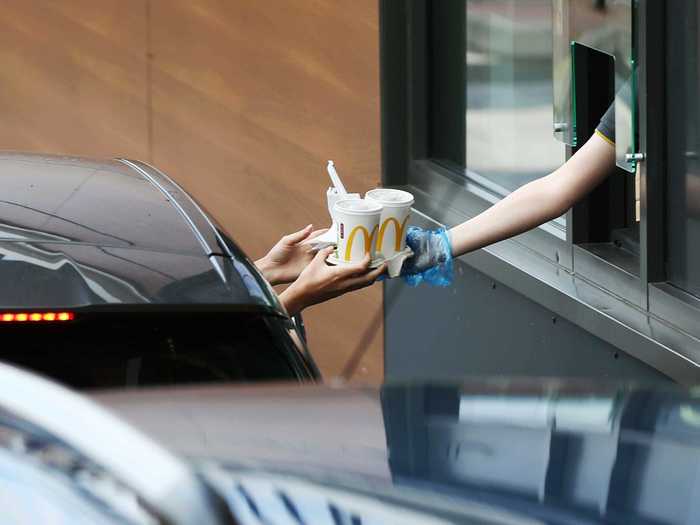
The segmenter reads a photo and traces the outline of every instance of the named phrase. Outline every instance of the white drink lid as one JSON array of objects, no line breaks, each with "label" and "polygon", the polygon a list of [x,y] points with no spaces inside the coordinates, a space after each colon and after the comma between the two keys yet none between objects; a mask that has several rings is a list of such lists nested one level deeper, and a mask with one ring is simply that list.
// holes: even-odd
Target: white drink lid
[{"label": "white drink lid", "polygon": [[379,202],[375,201],[359,199],[343,199],[336,202],[334,206],[334,210],[353,215],[375,215],[382,212],[382,206]]},{"label": "white drink lid", "polygon": [[371,200],[378,202],[387,207],[403,207],[412,205],[414,202],[414,198],[412,194],[406,191],[396,189],[384,188],[377,188],[366,193],[365,198]]}]

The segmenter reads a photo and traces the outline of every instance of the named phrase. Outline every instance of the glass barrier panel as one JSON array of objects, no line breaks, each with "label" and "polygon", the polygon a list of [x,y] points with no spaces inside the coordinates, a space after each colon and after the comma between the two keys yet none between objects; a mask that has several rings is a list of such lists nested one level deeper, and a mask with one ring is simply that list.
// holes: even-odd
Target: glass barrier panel
[{"label": "glass barrier panel", "polygon": [[[615,60],[615,131],[616,157],[618,166],[629,172],[635,172],[636,162],[629,157],[636,152],[637,142],[637,84],[634,51],[634,16],[637,0],[609,0],[602,2],[592,2],[588,0],[573,0],[567,7],[570,19],[567,25],[571,39],[584,45],[609,53]],[[566,0],[553,0],[554,5]]]},{"label": "glass barrier panel", "polygon": [[[552,172],[565,161],[565,147],[552,136],[553,67],[552,10],[552,0],[468,0],[462,4],[462,16],[466,16],[466,162],[463,168],[466,177],[473,180],[486,179],[490,182],[489,189],[501,197],[529,182]],[[435,86],[437,94],[441,90],[440,86]]]}]

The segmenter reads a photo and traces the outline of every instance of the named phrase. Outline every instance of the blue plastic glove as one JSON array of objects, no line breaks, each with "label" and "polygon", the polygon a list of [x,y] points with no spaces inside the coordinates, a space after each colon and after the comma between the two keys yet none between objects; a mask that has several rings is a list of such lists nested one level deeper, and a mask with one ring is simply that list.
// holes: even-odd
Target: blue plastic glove
[{"label": "blue plastic glove", "polygon": [[443,227],[436,230],[426,230],[412,226],[407,231],[406,244],[413,250],[414,255],[405,261],[402,268],[401,275],[406,283],[412,286],[416,286],[422,282],[435,286],[445,287],[451,285],[453,278],[453,262],[451,245],[447,231]]}]

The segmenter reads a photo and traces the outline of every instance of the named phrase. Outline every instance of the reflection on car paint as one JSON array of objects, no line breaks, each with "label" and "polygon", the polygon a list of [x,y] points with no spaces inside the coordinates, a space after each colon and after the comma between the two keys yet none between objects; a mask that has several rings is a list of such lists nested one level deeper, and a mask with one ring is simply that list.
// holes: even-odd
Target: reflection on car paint
[{"label": "reflection on car paint", "polygon": [[102,161],[58,156],[0,153],[0,183],[3,187],[3,199],[0,203],[0,306],[21,308],[145,304],[218,304],[263,306],[282,315],[283,311],[274,293],[257,274],[252,264],[230,239],[225,241],[210,220],[186,193],[163,174],[144,164],[125,161]]}]

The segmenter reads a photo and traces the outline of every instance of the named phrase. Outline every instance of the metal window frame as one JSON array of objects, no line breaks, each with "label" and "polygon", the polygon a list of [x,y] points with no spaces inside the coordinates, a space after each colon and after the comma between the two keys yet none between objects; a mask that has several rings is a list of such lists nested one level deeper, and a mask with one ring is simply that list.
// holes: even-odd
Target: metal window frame
[{"label": "metal window frame", "polygon": [[[428,99],[430,95],[428,53],[428,5],[430,0],[402,0],[394,3],[382,1],[382,11],[396,8],[396,4],[402,4],[402,14],[405,18],[404,49],[400,56],[405,62],[405,104],[403,108],[406,121],[403,172],[394,169],[384,170],[383,182],[389,185],[407,185],[439,197],[439,207],[444,210],[448,208],[460,215],[462,220],[472,218],[501,196],[486,185],[465,177],[442,164],[428,158],[430,119]],[[519,239],[542,256],[560,265],[569,271],[573,270],[572,245],[565,232],[561,232],[561,227],[555,219],[539,228],[521,235]],[[395,89],[383,93],[383,100],[397,94]],[[385,116],[392,120],[394,114],[388,115],[383,114],[383,122]],[[565,220],[570,221],[572,216],[569,212]],[[390,167],[390,161],[383,164]]]},{"label": "metal window frame", "polygon": [[[665,280],[662,252],[664,247],[665,113],[663,108],[665,81],[664,61],[665,3],[652,0],[639,0],[636,15],[639,67],[640,152],[645,159],[640,165],[641,190],[640,251],[638,275],[629,272],[573,243],[571,226],[567,227],[567,240],[560,239],[540,228],[465,256],[461,260],[483,273],[499,281],[681,383],[696,383],[700,377],[700,331],[692,322],[700,312],[700,303],[688,304],[659,283]],[[425,0],[380,0],[380,47],[381,51],[382,177],[384,184],[403,187],[416,194],[416,209],[424,225],[453,225],[475,216],[491,204],[484,194],[485,188],[463,178],[436,162],[426,159],[428,123]],[[572,225],[573,212],[567,213],[567,225]],[[654,111],[647,111],[649,99],[654,101]]]},{"label": "metal window frame", "polygon": [[[648,309],[652,314],[667,319],[680,330],[700,339],[700,299],[666,281],[665,258],[657,256],[661,253],[666,254],[667,248],[664,244],[665,226],[666,178],[667,168],[664,157],[655,155],[655,151],[663,151],[666,144],[667,118],[665,104],[657,104],[650,115],[643,114],[640,125],[648,130],[642,137],[643,152],[648,152],[646,161],[642,164],[641,191],[641,208],[642,230],[648,240],[642,259],[642,274],[649,283],[646,299]],[[645,77],[646,83],[640,85],[640,98],[652,100],[666,100],[666,85],[668,81],[666,67],[666,46],[651,45],[645,51],[650,58]],[[673,15],[673,7],[664,2],[645,1],[648,5],[644,23],[651,42],[667,42],[667,18]]]}]

